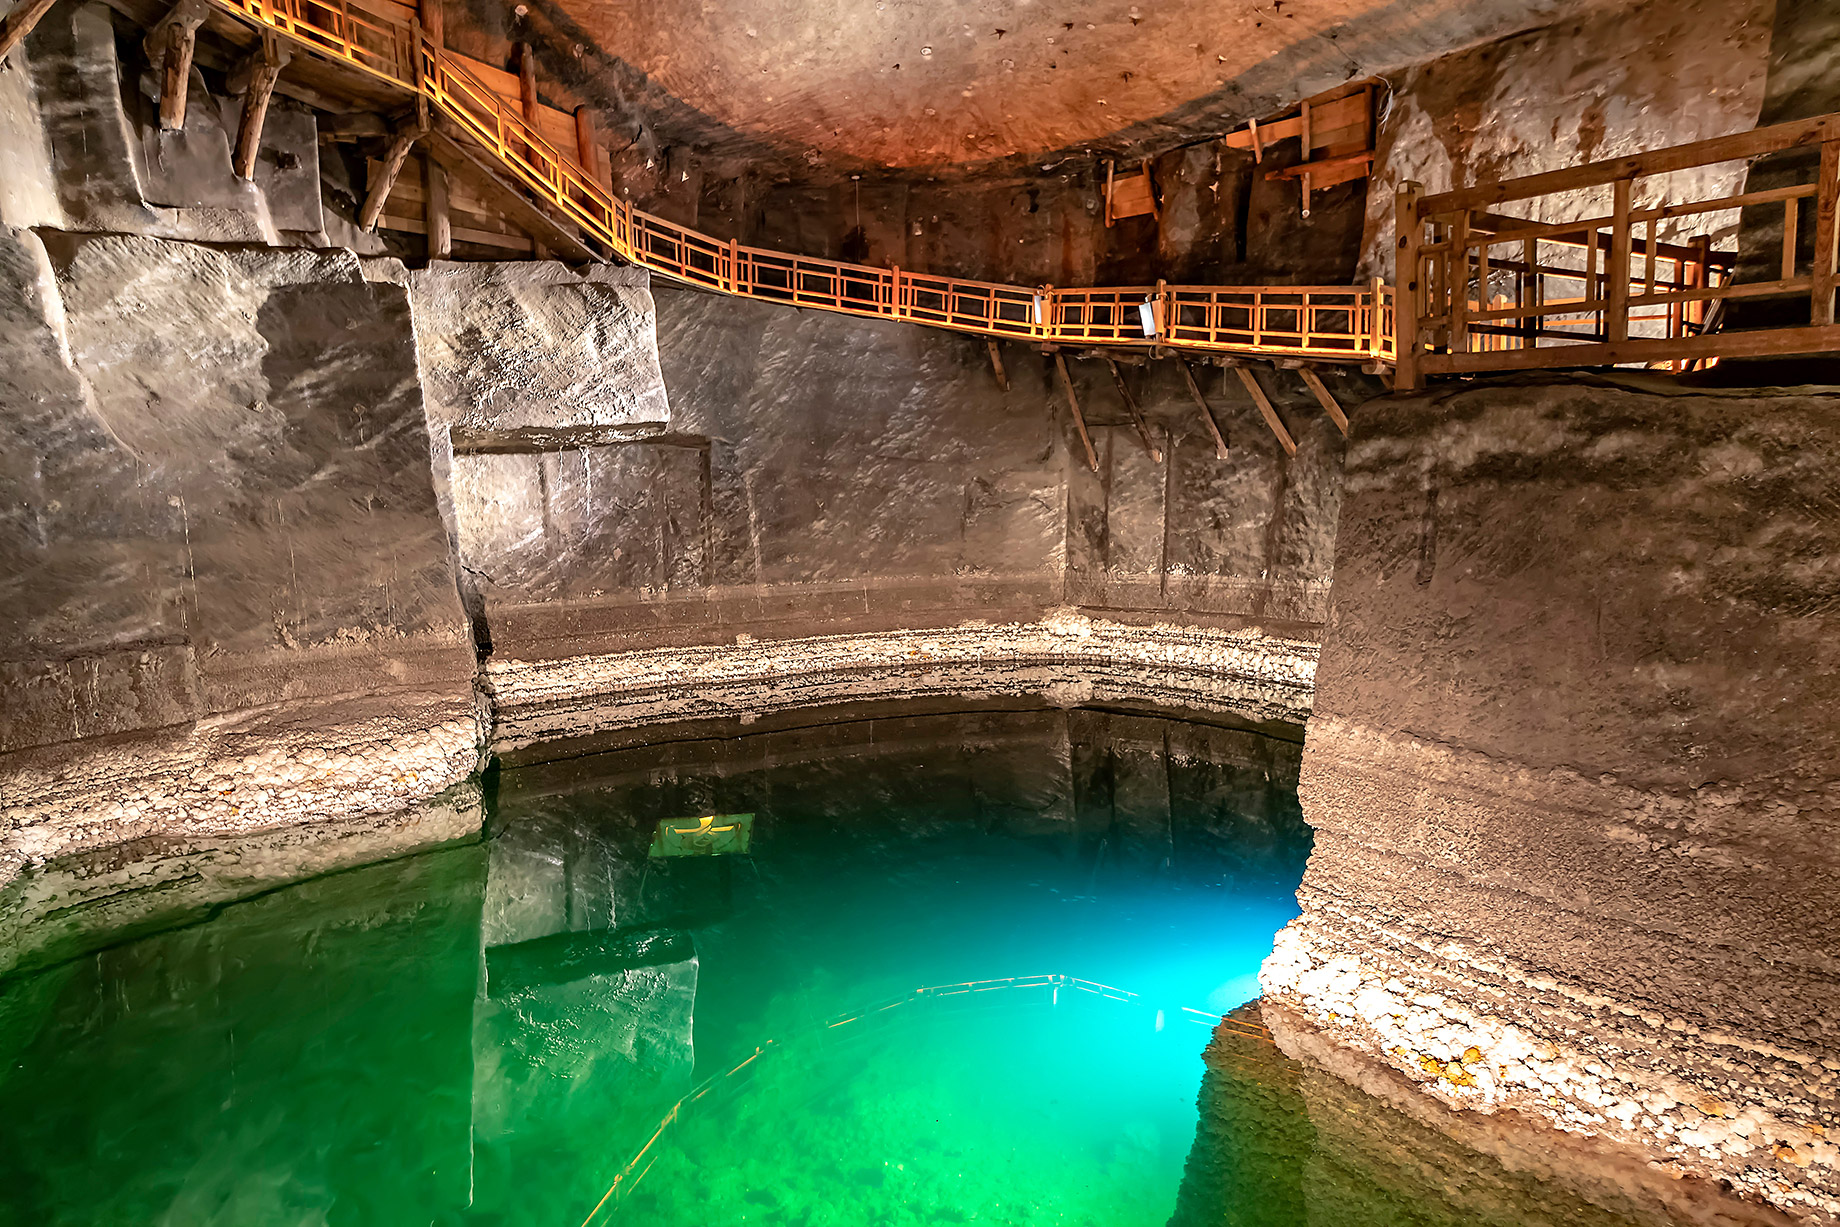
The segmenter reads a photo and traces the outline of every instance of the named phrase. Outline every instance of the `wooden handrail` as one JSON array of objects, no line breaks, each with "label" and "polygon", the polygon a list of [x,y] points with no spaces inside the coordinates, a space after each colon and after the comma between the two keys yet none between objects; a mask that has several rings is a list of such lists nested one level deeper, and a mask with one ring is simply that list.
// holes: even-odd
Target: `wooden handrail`
[{"label": "wooden handrail", "polygon": [[[1398,320],[1397,387],[1417,388],[1423,375],[1629,364],[1683,368],[1724,357],[1825,353],[1834,347],[1835,294],[1840,278],[1836,215],[1840,199],[1840,114],[1828,114],[1698,142],[1434,195],[1422,195],[1416,184],[1403,184],[1396,203],[1399,275],[1409,308]],[[1815,181],[1753,191],[1727,191],[1713,198],[1636,205],[1637,181],[1701,166],[1740,161],[1799,148],[1820,149]],[[1674,219],[1774,207],[1783,211],[1778,277],[1735,282],[1736,258],[1713,252],[1704,234],[1685,242],[1661,242],[1659,226]],[[1745,299],[1806,296],[1810,320],[1753,332],[1711,331],[1715,304]],[[1595,189],[1583,207],[1594,215],[1556,223],[1496,214],[1490,206]],[[1527,210],[1547,217],[1580,211],[1579,196]],[[1807,202],[1812,202],[1815,248],[1811,264],[1801,255]],[[1603,214],[1602,188],[1609,188],[1610,211]]]},{"label": "wooden handrail", "polygon": [[1796,147],[1820,145],[1840,137],[1840,113],[1813,117],[1672,147],[1422,197],[1419,203],[1420,216],[1486,208],[1496,204],[1613,183],[1617,179],[1648,176],[1728,161],[1747,159]]},{"label": "wooden handrail", "polygon": [[[578,228],[586,250],[720,293],[1030,342],[1248,355],[1297,360],[1397,364],[1396,387],[1416,388],[1423,374],[1662,361],[1681,365],[1723,355],[1810,352],[1833,347],[1835,293],[1840,284],[1840,113],[1618,158],[1429,196],[1408,184],[1397,203],[1400,293],[1376,280],[1353,286],[1150,286],[1102,288],[1029,287],[916,273],[783,253],[714,238],[635,208],[582,167],[577,150],[559,150],[513,105],[415,26],[366,10],[363,0],[209,0],[229,13],[421,98],[446,123],[487,149],[508,174]],[[1630,184],[1637,178],[1815,145],[1823,152],[1817,184],[1636,209]],[[1662,219],[1781,201],[1788,215],[1781,280],[1740,286],[1730,283],[1733,260],[1698,237],[1689,245],[1657,241]],[[1811,294],[1811,326],[1741,334],[1712,333],[1711,301],[1796,292]],[[1608,217],[1544,224],[1490,213],[1490,206],[1603,185],[1612,187],[1616,206]],[[1812,196],[1816,254],[1808,275],[1796,275],[1793,219],[1800,201]],[[1582,269],[1542,258],[1540,245],[1582,252]],[[1493,292],[1498,278],[1514,280],[1514,298],[1503,304]],[[1549,294],[1547,281],[1578,283],[1581,294]],[[1631,336],[1632,321],[1648,329],[1659,319],[1663,336]],[[1663,314],[1633,316],[1639,306]]]},{"label": "wooden handrail", "polygon": [[[1041,342],[1172,349],[1351,362],[1389,361],[1392,355],[1390,291],[1377,282],[1354,286],[1170,286],[1081,289],[1036,288],[907,272],[790,254],[719,240],[635,208],[592,177],[573,154],[556,148],[514,107],[418,29],[364,10],[362,0],[211,0],[238,18],[295,40],[312,50],[421,97],[494,156],[511,175],[580,228],[590,249],[640,265],[655,273],[722,293],[864,316],[920,323],[979,335]],[[405,64],[398,48],[414,48]]]}]

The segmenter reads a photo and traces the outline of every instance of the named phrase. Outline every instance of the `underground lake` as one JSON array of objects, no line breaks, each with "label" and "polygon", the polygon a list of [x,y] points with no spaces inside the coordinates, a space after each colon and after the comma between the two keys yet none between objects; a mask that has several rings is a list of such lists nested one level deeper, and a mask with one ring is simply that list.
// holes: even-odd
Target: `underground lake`
[{"label": "underground lake", "polygon": [[[487,774],[484,835],[168,915],[149,905],[133,927],[84,929],[54,908],[17,920],[0,1005],[0,1221],[25,1224],[546,1224],[1016,1225],[1610,1223],[1636,1221],[1541,1180],[1538,1162],[1511,1170],[1276,1049],[1258,1016],[1258,968],[1289,919],[1312,840],[1296,802],[1300,739],[1282,727],[1231,727],[1127,713],[1052,709],[908,714],[761,729],[742,725]],[[197,849],[164,846],[162,884],[182,883]],[[80,934],[81,952],[34,940],[34,927]]]}]

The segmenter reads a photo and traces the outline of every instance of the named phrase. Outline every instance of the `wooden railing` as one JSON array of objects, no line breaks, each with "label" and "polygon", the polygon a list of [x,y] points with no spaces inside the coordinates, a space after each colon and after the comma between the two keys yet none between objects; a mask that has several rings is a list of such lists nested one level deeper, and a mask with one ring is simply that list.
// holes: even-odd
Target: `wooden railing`
[{"label": "wooden railing", "polygon": [[1346,362],[1391,361],[1393,297],[1378,281],[1355,287],[1168,286],[1086,289],[1017,286],[929,275],[794,255],[722,241],[632,207],[539,133],[521,111],[424,36],[420,29],[369,11],[352,0],[214,0],[239,18],[276,31],[323,55],[420,96],[494,156],[525,187],[577,226],[590,249],[637,264],[664,276],[729,294],[850,314],[925,324],[980,335],[1048,343],[1216,352]]},{"label": "wooden railing", "polygon": [[[1840,115],[1830,115],[1565,170],[1433,195],[1407,183],[1397,201],[1398,256],[1405,306],[1378,280],[1358,286],[1150,286],[1084,289],[1003,285],[793,255],[716,239],[633,207],[547,139],[506,99],[409,24],[370,11],[354,0],[214,0],[227,11],[418,96],[489,152],[519,182],[578,228],[588,249],[640,265],[657,274],[732,295],[1040,343],[1231,353],[1286,359],[1396,364],[1395,387],[1417,388],[1426,374],[1634,364],[1683,366],[1720,357],[1840,351],[1840,328],[1835,327],[1836,200],[1840,193]],[[1637,202],[1653,177],[1817,145],[1821,164],[1812,182],[1703,200]],[[1731,255],[1714,252],[1703,235],[1682,241],[1663,238],[1664,226],[1688,230],[1711,214],[1775,206],[1785,213],[1780,277],[1739,284]],[[1807,295],[1809,325],[1753,331],[1721,331],[1724,304],[1736,299]],[[1609,212],[1555,223],[1493,212],[1504,204],[1555,215],[1583,191],[1609,197]],[[1813,258],[1798,251],[1812,214]]]},{"label": "wooden railing", "polygon": [[[1402,186],[1397,201],[1398,267],[1408,309],[1399,317],[1396,387],[1414,389],[1427,374],[1634,364],[1674,367],[1721,357],[1811,353],[1840,349],[1840,329],[1835,329],[1836,201],[1840,196],[1840,115],[1828,115],[1730,136],[1457,191],[1424,196],[1416,183]],[[1819,168],[1809,183],[1694,200],[1665,200],[1655,177],[1811,146],[1820,147]],[[1713,252],[1703,233],[1685,242],[1663,241],[1662,229],[1703,230],[1713,214],[1778,207],[1784,212],[1779,276],[1738,283],[1732,257]],[[1720,331],[1725,304],[1741,299],[1806,297],[1810,323],[1750,331]],[[1545,222],[1494,213],[1495,206],[1517,203],[1530,215],[1580,209],[1592,215],[1573,221]],[[1803,218],[1812,214],[1812,253],[1802,255]],[[1654,198],[1638,205],[1646,186]]]}]

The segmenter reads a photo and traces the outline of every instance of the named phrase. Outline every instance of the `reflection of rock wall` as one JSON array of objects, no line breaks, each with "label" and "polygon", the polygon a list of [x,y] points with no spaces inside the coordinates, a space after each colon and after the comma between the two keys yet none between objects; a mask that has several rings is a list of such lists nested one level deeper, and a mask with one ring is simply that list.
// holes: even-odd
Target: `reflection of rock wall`
[{"label": "reflection of rock wall", "polygon": [[1840,927],[1833,905],[1840,841],[1833,805],[1835,666],[1826,560],[1836,548],[1826,475],[1807,460],[1836,446],[1828,397],[1662,395],[1573,384],[1509,386],[1369,406],[1351,461],[1335,590],[1302,780],[1303,806],[1319,840],[1300,894],[1306,914],[1283,935],[1264,973],[1267,992],[1339,1043],[1380,1058],[1457,1106],[1515,1109],[1568,1128],[1643,1145],[1676,1170],[1708,1173],[1781,1205],[1840,1213],[1840,1153],[1827,1133],[1840,1125]]},{"label": "reflection of rock wall", "polygon": [[28,1222],[400,1223],[407,1212],[445,1222],[460,1221],[470,1201],[469,1091],[483,849],[475,844],[336,874],[226,908],[209,923],[163,931],[9,983],[0,1000],[0,1058],[6,1062],[8,1103],[32,1107],[0,1113],[0,1168],[10,1220]]}]

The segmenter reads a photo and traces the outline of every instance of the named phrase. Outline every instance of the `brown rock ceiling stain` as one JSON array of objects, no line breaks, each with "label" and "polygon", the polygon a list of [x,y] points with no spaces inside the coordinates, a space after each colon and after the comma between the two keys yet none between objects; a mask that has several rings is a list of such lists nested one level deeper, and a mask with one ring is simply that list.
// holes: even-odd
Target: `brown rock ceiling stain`
[{"label": "brown rock ceiling stain", "polygon": [[647,74],[651,84],[730,129],[802,154],[806,159],[909,168],[990,161],[1077,146],[1186,112],[1185,122],[1221,129],[1349,78],[1382,71],[1549,20],[1566,6],[1551,0],[1089,0],[1058,4],[1036,0],[552,0],[604,52]]}]

